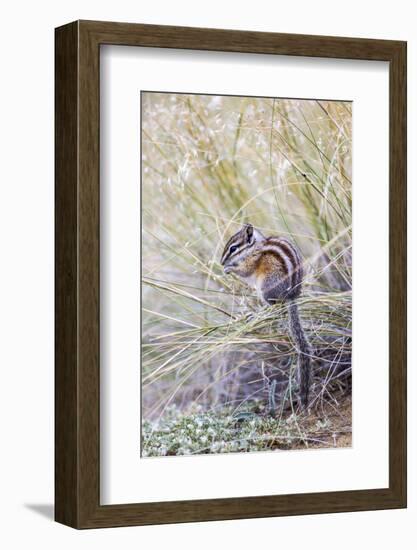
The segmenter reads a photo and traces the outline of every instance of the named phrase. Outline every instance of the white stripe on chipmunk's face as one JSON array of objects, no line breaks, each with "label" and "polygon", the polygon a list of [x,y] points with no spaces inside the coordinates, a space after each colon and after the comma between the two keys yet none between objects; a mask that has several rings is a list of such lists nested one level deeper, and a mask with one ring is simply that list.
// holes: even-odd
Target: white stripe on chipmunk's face
[{"label": "white stripe on chipmunk's face", "polygon": [[251,253],[255,243],[264,239],[263,235],[250,224],[246,224],[242,229],[233,235],[226,244],[221,259],[221,263],[224,267],[224,272],[229,273],[239,266],[240,263]]}]

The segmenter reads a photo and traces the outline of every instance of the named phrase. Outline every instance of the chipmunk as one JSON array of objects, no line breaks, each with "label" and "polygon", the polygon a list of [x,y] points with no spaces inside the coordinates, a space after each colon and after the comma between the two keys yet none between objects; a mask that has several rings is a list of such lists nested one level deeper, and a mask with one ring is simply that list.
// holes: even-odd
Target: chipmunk
[{"label": "chipmunk", "polygon": [[255,287],[262,302],[268,305],[283,301],[288,304],[290,332],[298,351],[298,376],[302,406],[307,408],[309,395],[311,362],[310,356],[311,352],[309,342],[301,324],[296,299],[300,296],[303,276],[302,259],[298,250],[289,240],[275,236],[266,237],[250,224],[246,224],[236,233],[231,237],[225,246],[221,259],[221,263],[224,267],[224,272],[236,274],[250,285]]}]

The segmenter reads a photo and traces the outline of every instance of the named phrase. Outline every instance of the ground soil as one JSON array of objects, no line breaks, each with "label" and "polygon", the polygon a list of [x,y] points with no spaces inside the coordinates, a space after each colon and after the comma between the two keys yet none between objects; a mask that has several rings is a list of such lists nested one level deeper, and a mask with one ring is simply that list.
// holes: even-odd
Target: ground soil
[{"label": "ground soil", "polygon": [[[350,395],[339,398],[337,404],[333,403],[321,403],[311,411],[304,419],[300,419],[299,423],[301,431],[305,434],[307,441],[308,447],[350,447],[352,444],[352,400]],[[305,443],[301,442],[296,447],[305,448]]]}]

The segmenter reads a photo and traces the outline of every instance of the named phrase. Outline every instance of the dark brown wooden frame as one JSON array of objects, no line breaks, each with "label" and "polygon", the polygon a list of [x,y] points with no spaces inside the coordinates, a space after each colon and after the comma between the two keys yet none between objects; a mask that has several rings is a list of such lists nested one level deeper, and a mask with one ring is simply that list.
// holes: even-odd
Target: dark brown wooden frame
[{"label": "dark brown wooden frame", "polygon": [[[56,332],[55,409],[56,417],[55,521],[77,528],[90,528],[198,521],[397,508],[406,507],[406,42],[191,28],[103,22],[77,21],[56,29],[56,102]],[[119,505],[100,505],[99,494],[99,244],[99,64],[100,46],[106,44],[299,56],[389,61],[390,97],[390,234],[389,421],[389,488],[320,493]]]}]

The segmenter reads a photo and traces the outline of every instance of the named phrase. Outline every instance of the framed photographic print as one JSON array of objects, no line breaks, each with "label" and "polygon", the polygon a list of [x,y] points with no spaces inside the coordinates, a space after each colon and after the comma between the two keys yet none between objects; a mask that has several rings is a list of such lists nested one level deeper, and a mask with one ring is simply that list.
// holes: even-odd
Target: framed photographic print
[{"label": "framed photographic print", "polygon": [[76,21],[56,29],[56,521],[78,528],[89,528],[397,508],[406,507],[406,46],[405,42],[84,21]]}]

